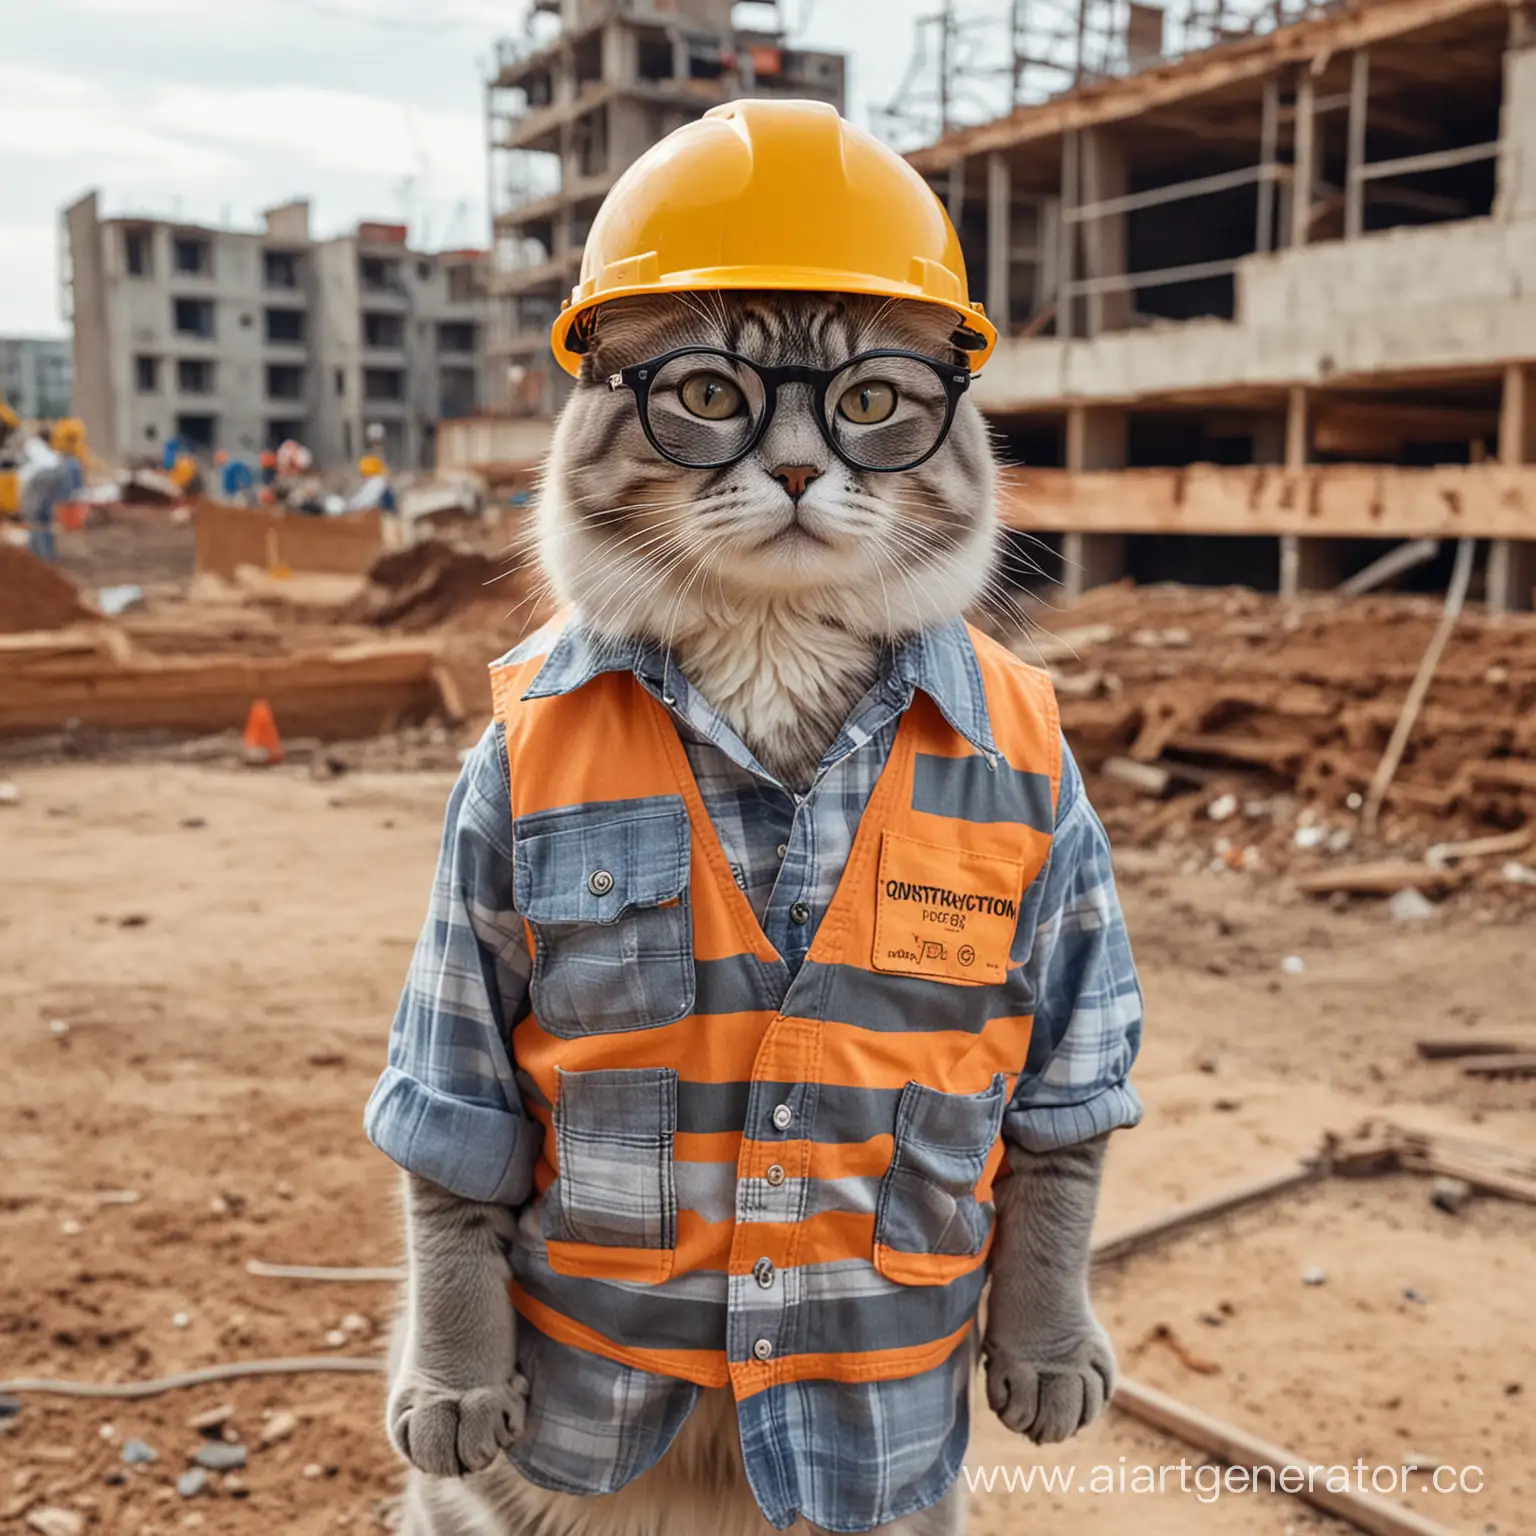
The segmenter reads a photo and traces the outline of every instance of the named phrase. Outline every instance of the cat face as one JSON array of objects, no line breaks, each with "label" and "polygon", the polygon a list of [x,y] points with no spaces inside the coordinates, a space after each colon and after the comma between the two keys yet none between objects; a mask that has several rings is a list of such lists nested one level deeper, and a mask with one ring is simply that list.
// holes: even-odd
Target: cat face
[{"label": "cat face", "polygon": [[[925,462],[892,473],[857,467],[833,450],[828,432],[857,464],[910,463],[929,449],[955,392],[944,378],[969,366],[951,341],[956,319],[938,306],[849,295],[709,292],[619,300],[602,308],[577,388],[558,423],[540,506],[540,551],[557,593],[604,633],[669,639],[745,603],[780,602],[872,637],[903,635],[964,611],[986,583],[995,540],[994,467],[982,418],[966,394],[959,392],[947,437]],[[900,360],[841,376],[828,388],[824,412],[815,386],[781,382],[768,428],[744,456],[723,467],[686,468],[657,450],[707,465],[739,452],[763,417],[762,382],[750,371],[721,360],[690,359],[650,372],[645,383],[652,437],[646,435],[635,390],[609,387],[609,377],[683,347],[721,348],[763,366],[835,369],[873,349],[902,349],[934,359],[939,370]]]}]

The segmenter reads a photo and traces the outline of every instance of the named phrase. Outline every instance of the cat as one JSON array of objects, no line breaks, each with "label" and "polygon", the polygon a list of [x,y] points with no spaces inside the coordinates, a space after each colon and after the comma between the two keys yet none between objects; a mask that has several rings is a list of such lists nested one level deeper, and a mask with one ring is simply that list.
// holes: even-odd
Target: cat
[{"label": "cat", "polygon": [[[538,549],[554,595],[609,641],[643,636],[667,648],[682,674],[729,722],[766,770],[803,791],[848,714],[877,676],[882,652],[902,637],[964,613],[984,591],[996,553],[995,466],[983,417],[966,394],[959,398],[949,436],[927,462],[899,473],[863,473],[833,455],[812,415],[812,390],[802,383],[780,387],[775,419],[751,454],[725,469],[686,469],[666,460],[647,442],[632,391],[608,386],[613,374],[682,346],[720,347],[768,365],[835,367],[861,350],[901,347],[956,369],[969,369],[952,314],[935,305],[849,295],[691,293],[619,300],[602,307],[575,390],[556,428],[537,516]],[[516,1318],[506,1300],[511,1213],[467,1201],[407,1174],[407,1220],[411,1278],[405,1317],[396,1338],[387,1419],[392,1442],[413,1466],[404,1505],[407,1536],[643,1536],[694,1531],[720,1536],[767,1532],[743,1474],[734,1404],[726,1389],[707,1390],[660,1463],[618,1493],[595,1498],[548,1492],[522,1479],[501,1454],[522,1431],[526,1386],[514,1373]],[[1114,1356],[1087,1300],[1088,1247],[1106,1137],[1053,1153],[1010,1152],[1013,1175],[998,1182],[991,1287],[984,1341],[988,1401],[1007,1427],[1041,1444],[1066,1439],[1098,1415],[1114,1386]],[[888,1536],[950,1536],[964,1528],[964,1479],[935,1506],[880,1528]]]}]

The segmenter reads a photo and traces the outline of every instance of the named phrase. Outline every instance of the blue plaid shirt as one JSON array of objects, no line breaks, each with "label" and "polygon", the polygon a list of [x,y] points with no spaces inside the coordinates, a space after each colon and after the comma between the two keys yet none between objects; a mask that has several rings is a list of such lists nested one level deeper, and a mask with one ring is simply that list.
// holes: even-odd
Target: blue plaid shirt
[{"label": "blue plaid shirt", "polygon": [[[388,1064],[367,1108],[370,1140],[401,1166],[468,1199],[520,1206],[527,1201],[541,1131],[523,1110],[509,1035],[528,1010],[530,959],[523,920],[513,907],[512,829],[506,749],[500,725],[491,726],[469,758],[451,796],[431,905],[392,1029]],[[958,621],[911,638],[888,654],[876,683],[851,713],[803,797],[782,786],[664,654],[645,644],[606,645],[572,622],[556,642],[529,693],[564,695],[605,671],[630,671],[672,713],[704,802],[739,884],[792,972],[803,962],[839,881],[863,811],[915,691],[921,690],[978,751],[995,752],[983,685],[967,632]],[[1126,1078],[1141,1040],[1141,996],[1113,880],[1108,843],[1069,751],[1064,751],[1054,841],[1041,889],[1029,966],[1038,1002],[1027,1063],[1003,1124],[1006,1139],[1033,1152],[1068,1145],[1138,1122],[1142,1108]],[[744,1457],[763,1513],[781,1529],[802,1515],[834,1531],[861,1531],[934,1503],[957,1475],[968,1436],[969,1350],[919,1377],[851,1386],[810,1381],[769,1389],[741,1421]],[[690,1411],[700,1389],[556,1343],[521,1320],[518,1364],[532,1385],[528,1432],[511,1454],[520,1471],[543,1486],[586,1495],[616,1490],[655,1462]],[[847,1421],[851,1392],[863,1399],[857,1427]],[[789,907],[804,901],[812,921],[792,922]],[[507,659],[538,653],[538,636]],[[784,1456],[786,1442],[816,1453]]]}]

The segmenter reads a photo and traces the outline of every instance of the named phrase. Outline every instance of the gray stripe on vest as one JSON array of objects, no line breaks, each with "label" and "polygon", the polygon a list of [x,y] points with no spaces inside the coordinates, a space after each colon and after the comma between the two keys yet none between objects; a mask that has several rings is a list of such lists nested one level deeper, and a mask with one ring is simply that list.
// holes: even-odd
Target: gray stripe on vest
[{"label": "gray stripe on vest", "polygon": [[739,1219],[746,1221],[791,1221],[832,1211],[872,1215],[876,1209],[883,1175],[826,1179],[788,1180],[776,1189],[760,1178],[738,1181],[737,1164],[723,1162],[695,1163],[675,1162],[674,1177],[679,1209],[691,1211],[714,1224]]},{"label": "gray stripe on vest", "polygon": [[787,990],[788,974],[782,963],[767,966],[749,953],[710,961],[695,961],[696,993],[694,1015],[732,1014],[760,1010],[775,1013]]},{"label": "gray stripe on vest", "polygon": [[1016,770],[999,757],[995,769],[980,755],[952,758],[919,753],[915,756],[912,807],[916,811],[979,823],[1016,823],[1048,834],[1054,830],[1055,819],[1050,779],[1047,775]]},{"label": "gray stripe on vest", "polygon": [[923,978],[890,975],[849,965],[830,966],[807,960],[802,967],[795,987],[819,988],[810,994],[823,1000],[813,1012],[824,1020],[882,1032],[950,1031],[977,1034],[993,1019],[1028,1015],[1030,1008],[1010,985],[969,987]]}]

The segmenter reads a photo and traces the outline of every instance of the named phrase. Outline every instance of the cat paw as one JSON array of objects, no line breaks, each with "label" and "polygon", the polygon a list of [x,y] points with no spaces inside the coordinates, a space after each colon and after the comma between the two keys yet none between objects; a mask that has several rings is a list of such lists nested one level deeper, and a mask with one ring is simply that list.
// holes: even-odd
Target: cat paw
[{"label": "cat paw", "polygon": [[1116,1368],[1112,1345],[1094,1320],[1089,1319],[1085,1326],[1045,1349],[1001,1345],[986,1341],[986,1374],[988,1402],[1005,1427],[1039,1444],[1059,1443],[1073,1436],[1099,1416],[1114,1390]]},{"label": "cat paw", "polygon": [[391,1444],[409,1463],[430,1476],[455,1479],[486,1469],[520,1437],[524,1424],[529,1385],[520,1375],[505,1384],[457,1392],[420,1379],[403,1381],[392,1391],[386,1414]]}]

